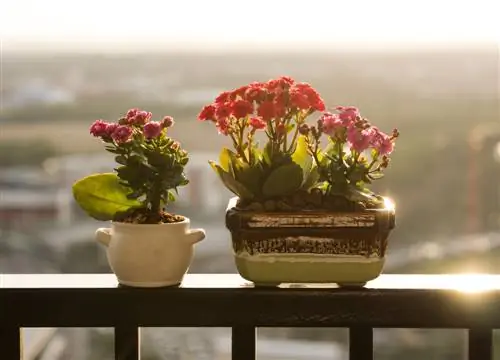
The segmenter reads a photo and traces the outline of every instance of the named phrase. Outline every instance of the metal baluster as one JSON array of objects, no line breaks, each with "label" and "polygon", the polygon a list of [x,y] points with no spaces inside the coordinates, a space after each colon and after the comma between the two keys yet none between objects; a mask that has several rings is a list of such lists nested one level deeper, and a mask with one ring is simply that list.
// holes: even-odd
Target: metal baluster
[{"label": "metal baluster", "polygon": [[251,326],[239,326],[232,328],[232,360],[256,360],[256,334],[255,327]]},{"label": "metal baluster", "polygon": [[468,330],[468,360],[493,360],[492,329],[477,328],[473,328]]},{"label": "metal baluster", "polygon": [[369,327],[359,326],[361,327],[351,327],[349,330],[349,360],[373,360],[373,329]]},{"label": "metal baluster", "polygon": [[133,326],[115,326],[115,360],[140,360],[141,357],[140,352],[140,328]]}]

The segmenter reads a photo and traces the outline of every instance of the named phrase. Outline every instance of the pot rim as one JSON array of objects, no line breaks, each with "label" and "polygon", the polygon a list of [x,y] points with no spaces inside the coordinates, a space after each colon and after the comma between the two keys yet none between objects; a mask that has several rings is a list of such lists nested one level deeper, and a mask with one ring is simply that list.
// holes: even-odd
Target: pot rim
[{"label": "pot rim", "polygon": [[171,223],[148,224],[132,223],[128,223],[116,221],[111,221],[112,226],[118,227],[129,228],[139,227],[146,228],[152,228],[162,226],[168,226],[172,227],[175,226],[188,225],[190,224],[190,220],[188,217],[184,216],[184,220],[179,222]]},{"label": "pot rim", "polygon": [[382,208],[374,209],[366,209],[362,211],[339,211],[317,210],[288,211],[275,211],[269,212],[237,209],[236,205],[239,198],[237,195],[229,199],[228,204],[226,211],[234,211],[243,212],[249,214],[255,214],[278,215],[301,215],[308,214],[306,215],[325,214],[334,214],[340,216],[346,216],[358,214],[365,214],[388,213],[395,213],[395,204],[387,197],[382,197],[389,202],[392,206],[386,204],[386,207]]}]

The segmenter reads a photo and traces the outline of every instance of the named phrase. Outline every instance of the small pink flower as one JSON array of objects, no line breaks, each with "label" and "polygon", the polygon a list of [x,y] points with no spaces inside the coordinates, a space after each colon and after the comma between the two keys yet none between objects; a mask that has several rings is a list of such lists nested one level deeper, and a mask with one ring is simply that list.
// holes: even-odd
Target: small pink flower
[{"label": "small pink flower", "polygon": [[343,128],[344,128],[343,122],[340,119],[338,114],[326,113],[324,113],[319,120],[320,121],[322,126],[323,132],[332,137],[336,135],[338,129]]},{"label": "small pink flower", "polygon": [[135,116],[139,110],[138,108],[132,108],[134,109],[129,109],[126,114],[126,118],[129,120],[133,118],[134,116],[135,118]]},{"label": "small pink flower", "polygon": [[91,125],[90,130],[90,134],[91,134],[95,137],[101,137],[107,135],[106,129],[108,125],[108,123],[107,123],[102,120],[97,120]]},{"label": "small pink flower", "polygon": [[361,129],[354,127],[350,127],[347,133],[347,139],[350,144],[352,150],[356,151],[356,152],[360,153],[368,149],[373,140],[373,138],[375,135],[373,129]]},{"label": "small pink flower", "polygon": [[381,155],[389,155],[393,152],[394,148],[394,144],[390,137],[386,135],[381,142],[378,150]]},{"label": "small pink flower", "polygon": [[174,119],[170,116],[166,116],[162,119],[161,124],[163,128],[168,128],[173,126],[175,122],[174,123]]},{"label": "small pink flower", "polygon": [[154,121],[152,122],[148,122],[148,123],[144,125],[144,130],[143,128],[145,138],[147,139],[152,139],[157,137],[161,134],[162,130],[162,124],[159,122]]},{"label": "small pink flower", "polygon": [[143,111],[137,111],[135,115],[129,119],[130,123],[130,124],[137,125],[143,125],[147,123],[151,118],[152,117],[152,113],[151,112]]},{"label": "small pink flower", "polygon": [[131,137],[132,133],[132,128],[126,125],[119,125],[114,131],[111,136],[116,143],[124,143],[128,141]]},{"label": "small pink flower", "polygon": [[249,124],[252,128],[256,130],[263,129],[266,127],[266,122],[260,118],[258,117],[253,117],[249,119]]},{"label": "small pink flower", "polygon": [[106,131],[106,135],[109,137],[111,137],[113,133],[119,125],[120,124],[114,123],[109,123],[111,124],[107,124]]},{"label": "small pink flower", "polygon": [[344,125],[349,125],[353,123],[357,118],[360,114],[359,110],[357,108],[353,107],[348,107],[338,106],[336,109],[340,111],[339,116],[339,118],[343,121]]},{"label": "small pink flower", "polygon": [[372,126],[371,130],[372,130],[373,134],[372,139],[370,145],[377,151],[379,155],[388,155],[392,153],[394,146],[393,140],[390,136],[383,132],[379,130],[376,126]]}]

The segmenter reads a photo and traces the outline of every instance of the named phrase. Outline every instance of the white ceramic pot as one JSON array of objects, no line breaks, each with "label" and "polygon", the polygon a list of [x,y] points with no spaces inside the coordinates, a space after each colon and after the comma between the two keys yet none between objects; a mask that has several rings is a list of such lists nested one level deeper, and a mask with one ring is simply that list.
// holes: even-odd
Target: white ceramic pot
[{"label": "white ceramic pot", "polygon": [[107,257],[111,268],[121,284],[136,287],[159,287],[177,285],[181,282],[191,263],[193,256],[194,244],[205,238],[205,231],[201,229],[189,229],[190,220],[186,218],[183,222],[164,224],[136,224],[112,222],[111,228],[101,228],[96,231],[96,240],[107,247]]}]

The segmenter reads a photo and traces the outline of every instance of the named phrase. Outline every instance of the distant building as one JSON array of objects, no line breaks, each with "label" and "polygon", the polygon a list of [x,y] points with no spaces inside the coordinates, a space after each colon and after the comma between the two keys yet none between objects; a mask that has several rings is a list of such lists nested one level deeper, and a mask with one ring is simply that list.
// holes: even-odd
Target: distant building
[{"label": "distant building", "polygon": [[70,103],[75,100],[75,95],[71,92],[65,89],[50,85],[41,80],[34,79],[27,83],[23,84],[13,91],[10,95],[4,99],[4,106],[9,107],[19,107],[37,104],[51,104]]}]

